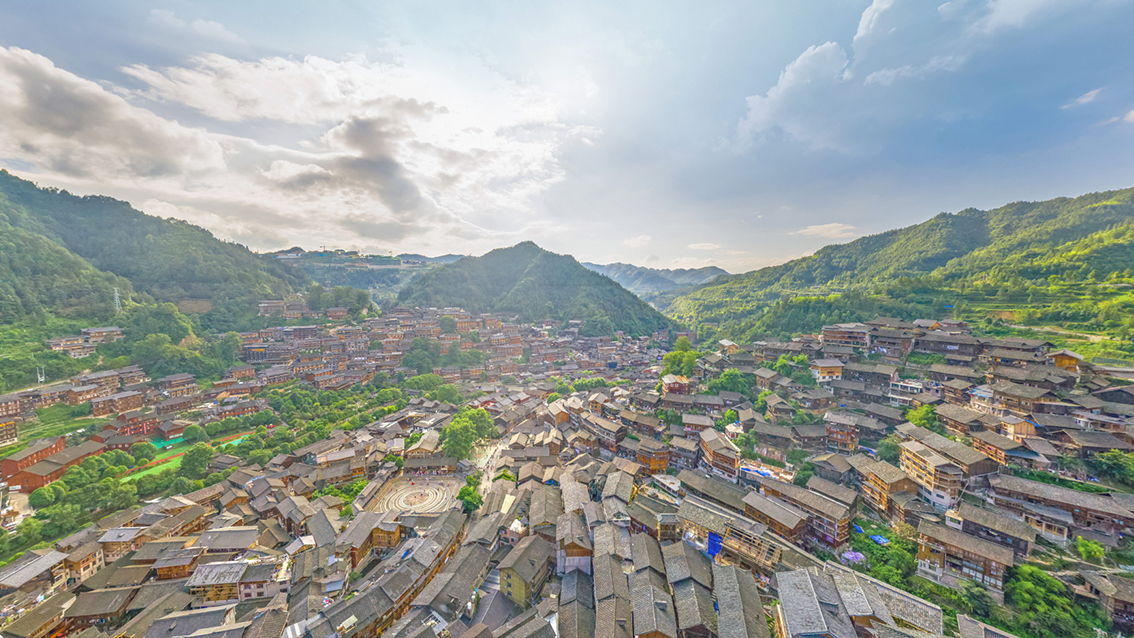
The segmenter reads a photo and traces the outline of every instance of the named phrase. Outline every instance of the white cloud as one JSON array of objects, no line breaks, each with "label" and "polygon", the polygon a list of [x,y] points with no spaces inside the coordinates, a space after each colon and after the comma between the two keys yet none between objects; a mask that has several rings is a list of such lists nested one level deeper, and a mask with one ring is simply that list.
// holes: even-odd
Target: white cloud
[{"label": "white cloud", "polygon": [[709,258],[680,257],[674,259],[669,262],[668,267],[678,269],[693,269],[716,265],[716,260]]},{"label": "white cloud", "polygon": [[159,117],[148,111],[134,106],[96,84],[58,68],[47,58],[22,49],[0,47],[0,112],[4,113],[4,124],[0,129],[0,157],[18,157],[44,170],[76,178],[142,180],[163,180],[224,169],[226,165],[222,144],[205,131],[186,127]]},{"label": "white cloud", "polygon": [[[6,114],[0,133],[0,157],[19,158],[33,166],[34,179],[66,187],[127,197],[157,211],[198,222],[222,236],[262,248],[288,244],[397,248],[402,241],[416,250],[476,250],[554,235],[560,223],[540,210],[539,199],[566,176],[558,155],[577,140],[598,138],[599,130],[562,123],[554,99],[483,68],[474,82],[440,82],[435,71],[406,65],[392,70],[359,57],[336,62],[322,59],[241,61],[217,55],[199,58],[186,68],[129,67],[126,71],[145,85],[139,93],[97,84],[55,67],[47,58],[18,49],[0,49],[0,111]],[[267,126],[189,128],[136,105],[150,100],[196,110],[215,120],[264,122]],[[294,132],[287,145],[253,140],[259,130]]]},{"label": "white cloud", "polygon": [[1134,123],[1134,110],[1132,110],[1127,113],[1123,119],[1123,121],[1127,122],[1128,123]]},{"label": "white cloud", "polygon": [[713,243],[694,243],[688,245],[688,248],[695,250],[705,250],[710,251],[719,249],[721,246],[717,244]]},{"label": "white cloud", "polygon": [[244,39],[225,28],[222,24],[212,21],[197,19],[187,23],[168,10],[153,9],[147,19],[150,25],[160,29],[178,32],[218,42],[239,45],[246,45]]},{"label": "white cloud", "polygon": [[821,45],[809,47],[797,58],[786,66],[777,83],[764,96],[754,95],[746,98],[748,113],[738,126],[738,139],[743,148],[756,137],[774,128],[780,128],[793,137],[811,143],[816,146],[834,146],[834,141],[813,126],[814,122],[805,111],[805,106],[831,85],[840,81],[849,62],[843,48],[834,42],[827,42]]},{"label": "white cloud", "polygon": [[207,54],[192,58],[188,66],[156,69],[140,64],[123,67],[122,71],[147,85],[137,95],[159,102],[188,106],[221,121],[237,122],[267,120],[298,124],[317,124],[341,120],[361,110],[394,109],[422,114],[437,106],[411,100],[399,101],[390,97],[409,89],[412,76],[395,65],[371,62],[361,55],[337,61],[308,55],[301,60],[277,57],[254,60],[239,60],[217,54]]},{"label": "white cloud", "polygon": [[1082,4],[1077,0],[989,0],[986,15],[973,25],[973,30],[982,33],[989,34],[1007,28],[1020,27],[1039,14],[1061,9],[1065,9]]},{"label": "white cloud", "polygon": [[1068,109],[1087,104],[1095,100],[1102,90],[1102,88],[1098,88],[1087,92],[1061,107],[1063,109]]},{"label": "white cloud", "polygon": [[829,239],[837,239],[853,237],[859,235],[855,226],[837,222],[825,224],[808,226],[802,229],[788,233],[792,235],[814,236]]},{"label": "white cloud", "polygon": [[622,242],[625,246],[633,248],[642,247],[647,245],[652,241],[652,237],[649,235],[640,235],[626,239]]},{"label": "white cloud", "polygon": [[895,0],[873,0],[872,4],[865,9],[861,17],[854,39],[856,41],[871,34],[874,29],[881,14],[894,5]]},{"label": "white cloud", "polygon": [[965,55],[936,55],[923,65],[905,65],[895,68],[888,68],[870,73],[864,80],[863,85],[874,85],[889,86],[899,79],[922,79],[933,73],[942,71],[949,72],[955,71],[961,67],[966,59]]}]

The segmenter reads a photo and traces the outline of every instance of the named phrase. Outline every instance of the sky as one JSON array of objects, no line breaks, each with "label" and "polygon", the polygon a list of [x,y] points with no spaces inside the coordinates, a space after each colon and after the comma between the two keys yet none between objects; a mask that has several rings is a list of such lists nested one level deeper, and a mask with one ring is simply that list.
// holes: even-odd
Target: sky
[{"label": "sky", "polygon": [[809,0],[805,2],[375,2],[61,1],[6,3],[0,10],[0,167],[45,186],[122,198],[149,214],[186,220],[256,250],[337,248],[375,253],[475,254],[527,240],[586,261],[631,263],[661,268],[717,266],[739,273],[809,254],[823,246],[923,221],[939,213],[1134,186],[1134,0]]}]

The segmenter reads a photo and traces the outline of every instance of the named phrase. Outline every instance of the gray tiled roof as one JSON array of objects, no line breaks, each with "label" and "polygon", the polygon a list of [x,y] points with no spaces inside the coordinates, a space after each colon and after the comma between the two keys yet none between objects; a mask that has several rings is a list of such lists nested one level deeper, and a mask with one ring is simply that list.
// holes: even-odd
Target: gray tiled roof
[{"label": "gray tiled roof", "polygon": [[881,599],[885,602],[893,618],[931,633],[939,635],[944,631],[944,615],[940,607],[897,588],[868,577],[860,575],[860,580],[864,579],[873,583]]},{"label": "gray tiled roof", "polygon": [[703,554],[685,542],[674,542],[662,548],[668,582],[674,584],[689,579],[699,583],[707,589],[712,590],[712,576],[711,561]]},{"label": "gray tiled roof", "polygon": [[620,499],[625,503],[629,503],[632,497],[633,483],[633,476],[624,472],[618,471],[607,476],[602,496],[603,499],[614,497]]},{"label": "gray tiled roof", "polygon": [[676,514],[679,519],[701,526],[710,531],[725,535],[727,523],[737,517],[733,514],[725,513],[723,509],[709,502],[690,495],[683,500]]},{"label": "gray tiled roof", "polygon": [[686,580],[673,585],[673,594],[678,625],[680,631],[685,631],[702,626],[708,628],[713,634],[717,633],[718,617],[714,608],[711,590],[692,580]]},{"label": "gray tiled roof", "polygon": [[885,624],[894,624],[887,606],[878,594],[873,584],[858,578],[859,574],[851,570],[831,568],[831,562],[825,566],[825,571],[832,579],[839,593],[844,607],[850,616],[855,617],[868,618],[872,617]]},{"label": "gray tiled roof", "polygon": [[592,575],[580,570],[576,569],[568,572],[563,577],[561,583],[561,591],[559,599],[560,606],[576,601],[590,608],[594,608],[594,581]]},{"label": "gray tiled roof", "polygon": [[801,636],[826,634],[838,638],[855,638],[856,634],[851,619],[844,608],[832,578],[814,568],[776,573],[777,586],[786,627],[786,633],[793,638]]},{"label": "gray tiled roof", "polygon": [[630,596],[627,579],[622,567],[622,561],[609,554],[595,555],[592,564],[595,598],[599,601],[614,597],[629,600]]},{"label": "gray tiled roof", "polygon": [[714,584],[713,593],[717,601],[718,617],[717,625],[719,638],[770,638],[759,589],[751,573],[731,565],[722,565],[712,564]]},{"label": "gray tiled roof", "polygon": [[513,569],[526,582],[531,582],[546,565],[553,552],[552,545],[537,534],[521,539],[500,564],[499,569]]},{"label": "gray tiled roof", "polygon": [[663,576],[653,570],[645,569],[636,571],[630,575],[631,598],[633,613],[633,634],[638,635],[656,632],[666,637],[677,638],[677,627],[673,601]]},{"label": "gray tiled roof", "polygon": [[1126,518],[1134,518],[1134,513],[1122,506],[1109,496],[1085,492],[1025,479],[1010,475],[999,474],[989,478],[994,493],[1005,490],[1037,498]]},{"label": "gray tiled roof", "polygon": [[1030,525],[1017,519],[1006,516],[996,511],[975,506],[967,502],[961,501],[956,509],[961,518],[1000,533],[1030,542],[1034,542],[1036,537],[1036,530]]},{"label": "gray tiled roof", "polygon": [[805,488],[800,487],[793,484],[768,478],[761,478],[760,483],[766,489],[774,490],[786,498],[791,499],[816,512],[832,520],[840,520],[849,516],[849,511],[846,505]]},{"label": "gray tiled roof", "polygon": [[1013,550],[975,536],[948,527],[937,525],[922,519],[919,525],[918,530],[919,534],[949,546],[959,548],[987,559],[1009,566],[1014,564]]},{"label": "gray tiled roof", "polygon": [[687,470],[681,470],[677,477],[687,488],[725,505],[739,512],[744,512],[743,499],[748,490],[744,489],[717,477],[707,476]]},{"label": "gray tiled roof", "polygon": [[469,544],[461,547],[453,557],[449,559],[444,568],[438,575],[431,579],[413,601],[413,606],[430,606],[448,620],[458,615],[471,597],[481,575],[485,573],[492,553],[486,546],[479,544]]},{"label": "gray tiled roof", "polygon": [[1016,638],[1016,636],[1003,630],[991,626],[960,613],[957,617],[958,627],[958,632],[961,638]]},{"label": "gray tiled roof", "polygon": [[768,517],[768,520],[774,521],[790,529],[794,529],[807,519],[807,513],[788,503],[756,492],[752,492],[745,496],[745,503],[755,511]]},{"label": "gray tiled roof", "polygon": [[596,635],[605,638],[632,638],[633,632],[633,616],[632,605],[628,597],[612,597],[601,601],[596,604]]},{"label": "gray tiled roof", "polygon": [[593,532],[593,554],[595,558],[604,554],[613,554],[619,559],[631,560],[632,556],[631,534],[627,528],[609,523],[605,523],[596,527]]},{"label": "gray tiled roof", "polygon": [[561,603],[558,610],[557,618],[558,638],[596,638],[596,611],[576,600],[565,604]]},{"label": "gray tiled roof", "polygon": [[814,474],[808,481],[806,485],[807,489],[828,497],[836,501],[848,506],[852,505],[856,500],[858,495],[856,491],[822,478]]},{"label": "gray tiled roof", "polygon": [[573,511],[569,511],[559,516],[556,526],[556,539],[559,545],[574,544],[586,549],[593,549],[588,528],[581,514]]},{"label": "gray tiled roof", "polygon": [[877,477],[887,484],[892,484],[904,479],[911,479],[908,475],[899,468],[885,461],[879,461],[870,465],[865,468],[866,472]]},{"label": "gray tiled roof", "polygon": [[982,415],[981,413],[956,405],[946,403],[936,407],[935,412],[940,416],[965,424],[972,423],[978,421]]},{"label": "gray tiled roof", "polygon": [[666,571],[660,546],[655,538],[642,533],[632,535],[631,540],[632,554],[635,572],[650,568],[664,577]]}]

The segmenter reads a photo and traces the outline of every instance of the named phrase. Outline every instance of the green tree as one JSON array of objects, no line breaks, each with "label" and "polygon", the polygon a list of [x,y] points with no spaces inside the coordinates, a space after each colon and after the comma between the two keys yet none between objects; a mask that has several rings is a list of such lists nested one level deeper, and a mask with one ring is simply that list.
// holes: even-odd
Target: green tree
[{"label": "green tree", "polygon": [[974,615],[983,618],[991,618],[993,611],[996,607],[996,603],[987,590],[987,588],[981,584],[971,580],[962,580],[960,590],[961,598],[965,601]]},{"label": "green tree", "polygon": [[549,405],[557,401],[561,398],[560,394],[556,392],[553,392],[548,395],[546,402]]},{"label": "green tree", "polygon": [[737,412],[734,410],[730,409],[725,411],[721,418],[715,421],[714,428],[719,431],[724,432],[727,425],[733,424],[737,423],[739,418]]},{"label": "green tree", "polygon": [[461,501],[465,512],[470,513],[479,509],[483,503],[483,499],[473,486],[466,485],[459,490],[456,498]]},{"label": "green tree", "polygon": [[41,487],[32,492],[29,496],[28,500],[28,504],[35,509],[42,509],[52,505],[56,502],[56,495],[54,490],[48,487]]},{"label": "green tree", "polygon": [[1096,541],[1077,536],[1076,541],[1076,550],[1083,559],[1092,562],[1097,563],[1101,561],[1105,554],[1105,549],[1103,545]]},{"label": "green tree", "polygon": [[197,443],[186,451],[181,458],[180,474],[184,477],[190,479],[197,479],[202,478],[207,474],[208,464],[215,455],[215,451],[213,447],[206,443]]},{"label": "green tree", "polygon": [[[440,375],[429,373],[425,373],[406,379],[402,385],[407,388],[424,392],[431,392],[436,390],[444,384],[444,380]],[[429,368],[432,369],[432,364]]]},{"label": "green tree", "polygon": [[194,333],[190,319],[179,312],[173,303],[154,304],[134,305],[127,308],[120,324],[123,328],[124,340],[129,343],[141,341],[153,335],[164,335],[168,337],[169,343],[178,344]]},{"label": "green tree", "polygon": [[37,519],[33,517],[26,518],[17,525],[16,530],[20,537],[21,541],[24,545],[34,545],[40,541],[42,533],[42,523]]},{"label": "green tree", "polygon": [[688,338],[683,336],[674,341],[673,350],[679,352],[687,352],[692,350],[692,345]]},{"label": "green tree", "polygon": [[458,327],[457,326],[457,322],[455,318],[448,315],[440,317],[438,324],[443,334],[457,334]]},{"label": "green tree", "polygon": [[463,398],[455,385],[451,384],[443,384],[429,395],[431,400],[438,401],[455,405],[462,402]]},{"label": "green tree", "polygon": [[808,461],[798,470],[793,480],[794,484],[801,487],[805,487],[807,483],[814,474],[814,465]]},{"label": "green tree", "polygon": [[1126,483],[1134,482],[1134,454],[1129,454],[1116,450],[1109,450],[1098,454],[1085,462],[1086,466],[1099,475]]},{"label": "green tree", "polygon": [[879,459],[891,463],[897,463],[900,458],[900,442],[896,436],[892,434],[883,438],[879,443],[877,447],[877,454]]},{"label": "green tree", "polygon": [[248,465],[259,465],[263,468],[274,456],[272,450],[266,449],[253,450],[246,458]]},{"label": "green tree", "polygon": [[906,415],[906,419],[915,425],[940,433],[943,431],[941,427],[935,411],[935,406],[928,404],[909,410]]},{"label": "green tree", "polygon": [[183,438],[188,441],[202,442],[206,442],[210,439],[206,430],[200,426],[193,423],[192,425],[186,426],[183,434]]},{"label": "green tree", "polygon": [[751,385],[745,381],[741,372],[734,368],[730,368],[721,373],[720,378],[709,381],[708,388],[710,392],[717,393],[724,391],[733,392],[745,395],[750,395],[751,391]]},{"label": "green tree", "polygon": [[95,476],[88,470],[81,465],[68,468],[64,473],[62,478],[66,485],[73,490],[81,489],[95,480]]}]

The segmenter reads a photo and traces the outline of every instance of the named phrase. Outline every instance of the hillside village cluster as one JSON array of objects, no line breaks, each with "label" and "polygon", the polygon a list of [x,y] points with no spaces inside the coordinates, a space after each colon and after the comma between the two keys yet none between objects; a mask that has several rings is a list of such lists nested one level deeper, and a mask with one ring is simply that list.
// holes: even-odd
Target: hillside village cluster
[{"label": "hillside village cluster", "polygon": [[[207,388],[186,373],[151,380],[138,367],[86,374],[56,385],[0,397],[0,428],[12,441],[38,407],[90,404],[93,416],[113,417],[91,436],[38,439],[0,461],[2,479],[25,494],[50,483],[87,458],[150,440],[175,441],[188,426],[271,410],[261,394],[292,383],[330,391],[420,372],[401,365],[417,339],[484,352],[484,365],[433,369],[464,396],[461,405],[433,401],[408,389],[406,406],[356,429],[341,431],[258,465],[218,453],[209,470],[231,471],[221,483],[119,512],[0,568],[4,638],[274,638],[380,636],[415,638],[922,638],[946,635],[946,609],[864,573],[851,542],[864,533],[860,524],[914,529],[918,576],[952,588],[973,580],[1002,602],[1008,575],[1041,548],[1068,547],[1081,536],[1115,549],[1134,522],[1134,493],[1080,490],[1021,477],[1057,473],[1059,459],[1134,450],[1134,388],[1116,382],[1126,371],[1095,366],[1042,340],[977,338],[961,322],[878,320],[824,327],[822,334],[786,342],[704,344],[691,375],[661,374],[664,351],[652,346],[680,336],[582,338],[575,323],[560,331],[452,309],[398,309],[355,325],[280,327],[242,334],[244,363]],[[1119,632],[1134,625],[1134,581],[1086,567],[1059,572],[1078,602],[1098,606]],[[442,432],[465,407],[491,414],[496,433],[465,459],[445,457]],[[963,638],[1008,638],[1012,635],[961,613],[954,629]],[[931,405],[947,435],[907,422],[906,413]],[[746,392],[708,390],[732,369],[752,383]],[[565,382],[602,377],[607,387],[552,396]],[[455,495],[466,484],[481,491],[482,505],[468,513]],[[877,449],[890,436],[901,442],[897,465],[878,459]],[[350,502],[321,492],[362,480],[367,484]],[[460,334],[442,334],[440,320],[453,316]],[[122,332],[104,328],[99,338],[116,339]]]}]

